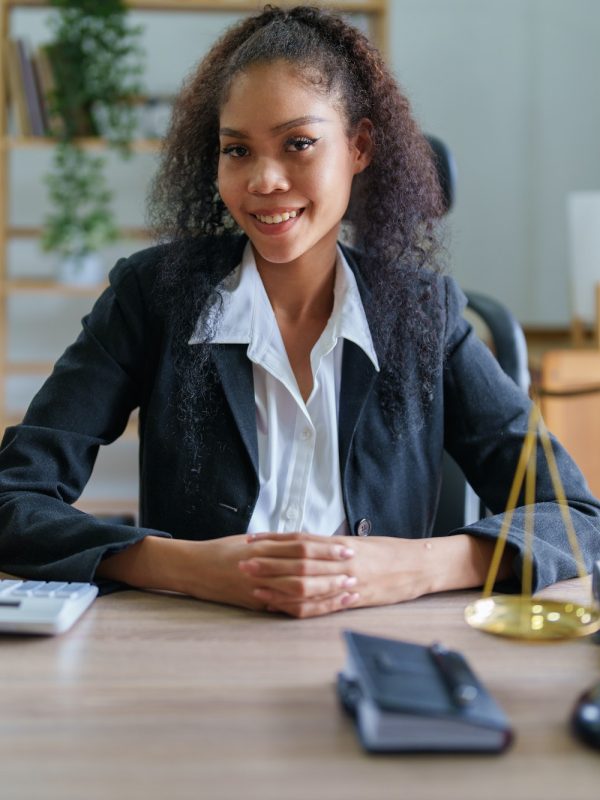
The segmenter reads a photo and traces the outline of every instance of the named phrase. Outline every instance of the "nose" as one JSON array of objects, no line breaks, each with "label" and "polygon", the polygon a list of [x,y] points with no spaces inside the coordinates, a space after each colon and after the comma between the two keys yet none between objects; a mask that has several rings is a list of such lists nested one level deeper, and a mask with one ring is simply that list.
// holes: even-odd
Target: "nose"
[{"label": "nose", "polygon": [[287,192],[291,185],[280,163],[273,159],[260,158],[252,166],[251,173],[248,180],[248,192],[255,194],[270,194],[274,192]]}]

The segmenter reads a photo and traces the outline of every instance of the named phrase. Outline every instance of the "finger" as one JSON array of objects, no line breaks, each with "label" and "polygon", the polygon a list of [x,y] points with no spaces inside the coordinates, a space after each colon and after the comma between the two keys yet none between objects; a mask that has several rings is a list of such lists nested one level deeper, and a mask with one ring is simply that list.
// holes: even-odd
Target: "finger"
[{"label": "finger", "polygon": [[346,560],[354,557],[354,549],[344,544],[330,541],[329,537],[313,537],[309,538],[292,534],[288,539],[287,535],[282,535],[282,538],[272,537],[250,540],[252,558],[261,556],[276,558],[299,559]]},{"label": "finger", "polygon": [[271,531],[272,532],[260,532],[247,534],[247,541],[259,541],[271,539],[274,539],[282,541],[292,541],[304,539],[318,541],[324,538],[322,535],[303,532],[280,533]]},{"label": "finger", "polygon": [[310,577],[298,577],[292,576],[265,578],[261,579],[261,584],[253,592],[254,596],[263,601],[268,602],[290,598],[301,600],[312,598],[329,598],[341,593],[345,590],[352,589],[357,585],[356,577],[343,574],[342,575]]},{"label": "finger", "polygon": [[274,611],[283,613],[298,618],[306,618],[324,615],[344,610],[350,608],[360,606],[360,594],[355,592],[353,593],[343,593],[331,598],[324,598],[296,603],[282,601],[278,603],[268,603],[266,607],[268,611]]},{"label": "finger", "polygon": [[258,577],[287,576],[305,576],[328,575],[347,573],[348,566],[347,560],[303,559],[274,558],[262,557],[253,557],[238,562],[239,569],[246,574]]}]

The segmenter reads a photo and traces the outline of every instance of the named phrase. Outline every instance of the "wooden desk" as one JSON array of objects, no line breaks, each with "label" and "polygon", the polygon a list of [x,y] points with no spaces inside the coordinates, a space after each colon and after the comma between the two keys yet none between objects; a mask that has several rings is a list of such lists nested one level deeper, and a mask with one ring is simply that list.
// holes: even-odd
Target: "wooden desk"
[{"label": "wooden desk", "polygon": [[[463,622],[463,608],[474,593],[441,594],[398,606],[350,611],[308,622],[226,608],[181,597],[131,591],[100,598],[69,633],[52,639],[0,637],[0,795],[7,800],[159,800],[244,800],[388,800],[591,800],[600,797],[600,753],[584,748],[570,734],[566,722],[578,693],[600,679],[600,647],[589,639],[550,645],[516,643],[473,631]],[[370,756],[361,751],[352,725],[337,706],[333,680],[345,657],[340,632],[344,627],[424,643],[437,639],[462,650],[507,712],[518,734],[513,748],[503,756]],[[587,597],[579,580],[551,589],[552,596]]]}]

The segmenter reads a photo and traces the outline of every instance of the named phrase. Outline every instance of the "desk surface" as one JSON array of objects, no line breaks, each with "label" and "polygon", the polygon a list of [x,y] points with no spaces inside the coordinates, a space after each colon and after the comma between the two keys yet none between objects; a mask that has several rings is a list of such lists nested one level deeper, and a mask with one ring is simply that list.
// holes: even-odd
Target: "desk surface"
[{"label": "desk surface", "polygon": [[[569,734],[567,719],[578,693],[600,679],[600,647],[589,639],[549,645],[518,643],[472,631],[463,621],[463,608],[474,592],[439,595],[392,607],[354,610],[315,620],[297,620],[217,606],[182,597],[130,591],[100,598],[69,633],[55,638],[0,637],[0,795],[7,800],[95,800],[99,798],[159,800],[258,798],[262,800],[388,800],[472,800],[592,800],[600,796],[600,753],[584,748]],[[509,715],[518,736],[510,752],[500,756],[369,756],[360,749],[352,724],[339,710],[334,691],[334,676],[345,660],[340,631],[346,628],[424,643],[439,639],[449,647],[460,648]],[[583,599],[587,594],[578,580],[550,589],[550,595]]]}]

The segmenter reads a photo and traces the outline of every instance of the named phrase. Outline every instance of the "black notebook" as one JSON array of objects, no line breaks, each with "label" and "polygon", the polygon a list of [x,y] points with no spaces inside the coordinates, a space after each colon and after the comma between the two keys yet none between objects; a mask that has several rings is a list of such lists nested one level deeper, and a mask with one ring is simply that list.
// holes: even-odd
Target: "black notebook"
[{"label": "black notebook", "polygon": [[505,714],[474,674],[461,654],[438,645],[426,646],[345,631],[344,635],[348,650],[348,658],[344,670],[338,674],[337,689],[342,706],[354,717],[360,738],[365,748],[370,751],[500,752],[506,748],[512,739],[512,732]]}]

